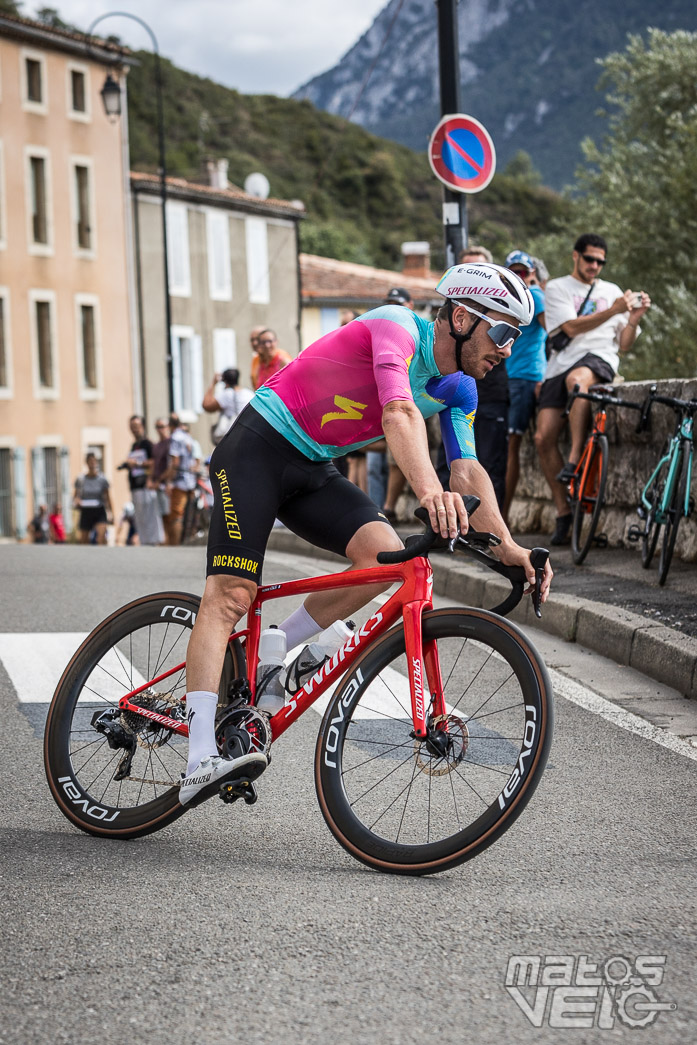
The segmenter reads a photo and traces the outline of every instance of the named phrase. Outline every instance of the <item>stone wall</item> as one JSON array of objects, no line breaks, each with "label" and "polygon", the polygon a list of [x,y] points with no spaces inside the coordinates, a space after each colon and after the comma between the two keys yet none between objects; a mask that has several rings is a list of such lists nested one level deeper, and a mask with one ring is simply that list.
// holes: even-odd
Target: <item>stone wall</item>
[{"label": "stone wall", "polygon": [[[637,435],[636,428],[639,415],[637,411],[610,407],[608,413],[607,434],[610,447],[610,456],[606,493],[606,509],[601,517],[599,530],[606,534],[611,546],[635,548],[639,551],[640,545],[631,543],[626,539],[629,528],[640,521],[636,512],[640,493],[657,462],[663,447],[674,431],[675,413],[667,407],[654,403],[651,412],[651,422],[647,432]],[[552,533],[554,528],[554,510],[530,433],[524,438],[521,450],[521,474],[516,496],[510,514],[510,527],[513,533]],[[674,555],[688,561],[697,561],[697,510],[688,518],[681,521]],[[684,399],[697,398],[697,381],[657,381],[658,393]],[[622,398],[638,403],[642,402],[649,390],[651,382],[624,382],[618,390]],[[407,521],[411,516],[414,498],[405,495],[398,506],[399,517]],[[697,505],[697,457],[694,462],[692,481],[692,494]],[[569,451],[567,445],[562,447],[562,453]]]}]

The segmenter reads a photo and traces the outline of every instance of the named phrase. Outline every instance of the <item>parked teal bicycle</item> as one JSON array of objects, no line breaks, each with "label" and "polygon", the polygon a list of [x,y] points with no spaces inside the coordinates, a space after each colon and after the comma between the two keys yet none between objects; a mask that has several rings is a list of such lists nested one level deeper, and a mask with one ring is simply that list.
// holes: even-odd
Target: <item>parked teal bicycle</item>
[{"label": "parked teal bicycle", "polygon": [[665,584],[673,555],[680,521],[694,509],[694,500],[691,496],[691,486],[694,444],[693,432],[694,415],[697,411],[697,400],[685,400],[656,394],[656,386],[652,386],[643,411],[638,430],[645,430],[648,426],[651,408],[654,402],[673,408],[676,415],[675,431],[643,490],[637,511],[644,525],[631,527],[629,539],[642,542],[642,566],[649,568],[663,528],[663,537],[659,562],[659,585]]}]

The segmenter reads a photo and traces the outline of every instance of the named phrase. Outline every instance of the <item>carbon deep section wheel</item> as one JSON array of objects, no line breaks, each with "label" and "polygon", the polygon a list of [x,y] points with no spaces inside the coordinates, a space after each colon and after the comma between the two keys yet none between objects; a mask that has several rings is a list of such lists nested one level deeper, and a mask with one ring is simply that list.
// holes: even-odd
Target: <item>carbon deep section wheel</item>
[{"label": "carbon deep section wheel", "polygon": [[680,521],[684,513],[687,490],[689,449],[681,449],[677,464],[670,503],[667,509],[663,539],[659,561],[659,585],[663,586],[666,581],[672,560]]},{"label": "carbon deep section wheel", "polygon": [[[188,641],[201,600],[195,595],[175,592],[153,594],[124,606],[98,625],[80,646],[63,673],[48,712],[44,741],[45,766],[50,789],[61,811],[76,826],[92,834],[130,839],[159,829],[186,812],[178,800],[180,772],[186,768],[187,740],[150,719],[117,709],[119,698],[185,662]],[[148,687],[135,698],[144,708],[173,717],[183,717],[182,699],[185,693],[185,672],[183,667],[170,676]],[[244,657],[236,642],[228,647],[221,689],[243,670]]]},{"label": "carbon deep section wheel", "polygon": [[535,790],[546,764],[553,728],[552,686],[539,654],[514,624],[486,611],[470,609],[445,609],[423,614],[424,641],[436,640],[446,703],[445,721],[431,718],[431,727],[445,733],[438,745],[414,740],[403,628],[394,628],[365,652],[335,695],[324,716],[316,746],[315,779],[320,806],[328,826],[341,845],[357,859],[381,871],[399,874],[427,874],[447,869],[481,853],[513,823]]},{"label": "carbon deep section wheel", "polygon": [[571,540],[572,554],[575,564],[580,565],[586,557],[590,549],[597,530],[600,515],[605,503],[605,490],[607,478],[608,456],[608,445],[607,436],[600,434],[592,448],[584,486],[574,498],[574,511]]}]

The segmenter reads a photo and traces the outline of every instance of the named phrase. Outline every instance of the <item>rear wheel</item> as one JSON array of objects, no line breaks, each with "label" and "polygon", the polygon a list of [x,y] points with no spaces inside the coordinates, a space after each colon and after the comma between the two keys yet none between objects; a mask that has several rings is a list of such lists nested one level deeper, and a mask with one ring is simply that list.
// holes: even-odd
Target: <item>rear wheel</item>
[{"label": "rear wheel", "polygon": [[[180,773],[187,767],[187,739],[144,716],[119,710],[118,703],[122,696],[184,663],[191,630],[201,601],[194,595],[172,592],[147,596],[117,610],[87,637],[64,671],[49,708],[44,739],[44,759],[49,786],[61,811],[73,824],[92,834],[126,838],[147,834],[169,824],[186,810],[178,802]],[[146,710],[176,718],[184,718],[185,672],[184,666],[158,683],[153,683],[133,699]],[[226,691],[230,681],[244,673],[244,656],[237,642],[229,645],[220,689]]]},{"label": "rear wheel", "polygon": [[659,583],[662,587],[665,584],[673,556],[679,524],[684,512],[687,489],[688,454],[685,449],[681,450],[673,484],[672,494],[666,512],[665,526],[659,562]]},{"label": "rear wheel", "polygon": [[608,443],[606,435],[600,434],[591,447],[588,466],[574,493],[573,504],[573,517],[571,543],[573,560],[577,564],[581,564],[587,556],[596,533],[601,512],[604,506],[608,461]]},{"label": "rear wheel", "polygon": [[642,545],[641,552],[642,566],[646,569],[650,567],[657,545],[662,525],[658,520],[661,514],[661,507],[667,474],[667,465],[660,470],[646,496],[650,504],[645,521],[645,527],[642,536]]},{"label": "rear wheel", "polygon": [[436,642],[447,713],[429,717],[429,738],[423,742],[414,738],[403,627],[393,629],[369,648],[350,673],[325,713],[316,748],[315,777],[320,806],[331,831],[352,856],[378,870],[399,874],[426,874],[450,868],[480,853],[514,822],[535,790],[544,769],[552,737],[553,709],[551,684],[542,661],[532,645],[514,625],[486,611],[449,609],[429,612],[423,615],[424,641]]}]

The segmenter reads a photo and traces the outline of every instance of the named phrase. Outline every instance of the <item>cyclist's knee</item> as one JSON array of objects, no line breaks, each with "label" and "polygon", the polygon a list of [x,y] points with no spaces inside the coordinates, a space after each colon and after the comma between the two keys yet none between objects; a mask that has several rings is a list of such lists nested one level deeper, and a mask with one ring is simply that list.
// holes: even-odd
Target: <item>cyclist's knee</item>
[{"label": "cyclist's knee", "polygon": [[228,620],[235,622],[247,613],[256,595],[257,585],[252,581],[243,578],[217,574],[208,577],[204,594],[204,598],[207,610],[212,610],[223,616]]},{"label": "cyclist's knee", "polygon": [[400,550],[403,546],[402,542],[392,527],[385,523],[379,522],[370,522],[361,527],[347,545],[346,554],[355,569],[370,568],[377,565],[377,556],[379,552]]}]

